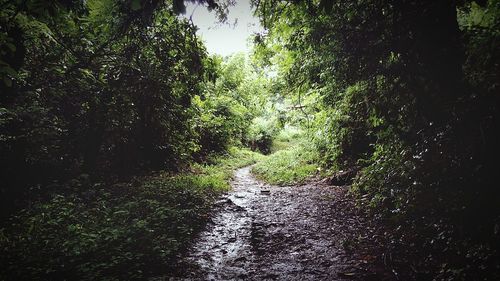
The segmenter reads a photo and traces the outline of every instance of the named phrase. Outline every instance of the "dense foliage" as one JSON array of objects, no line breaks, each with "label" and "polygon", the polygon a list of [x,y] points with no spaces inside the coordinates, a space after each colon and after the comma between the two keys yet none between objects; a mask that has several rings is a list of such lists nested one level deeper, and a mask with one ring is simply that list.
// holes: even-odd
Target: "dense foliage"
[{"label": "dense foliage", "polygon": [[8,207],[11,200],[28,190],[35,190],[41,186],[54,185],[84,173],[93,177],[100,175],[128,175],[142,170],[179,167],[197,148],[196,133],[192,128],[192,118],[195,112],[191,105],[191,97],[200,93],[205,74],[204,62],[207,58],[203,47],[196,37],[194,27],[186,20],[178,19],[168,5],[160,11],[136,1],[94,1],[78,2],[26,1],[8,1],[2,9],[2,48],[7,47],[2,54],[3,70],[7,72],[2,84],[1,111],[2,196],[2,207]]},{"label": "dense foliage", "polygon": [[186,248],[193,237],[204,224],[209,216],[212,204],[220,193],[229,188],[228,182],[234,169],[254,163],[261,155],[249,151],[232,148],[227,155],[210,159],[210,164],[194,164],[191,173],[174,175],[164,172],[144,177],[138,177],[129,182],[110,185],[89,183],[88,179],[82,178],[73,180],[68,188],[72,188],[71,192],[54,194],[52,198],[18,214],[9,220],[10,227],[0,232],[0,279],[7,280],[139,280],[172,272],[177,264],[177,258],[180,252]]},{"label": "dense foliage", "polygon": [[[247,130],[258,111],[261,98],[251,96],[256,92],[265,93],[266,79],[253,68],[243,54],[225,58],[208,56],[192,22],[177,14],[185,9],[183,1],[94,0],[84,1],[68,1],[21,0],[0,2],[0,152],[2,156],[0,196],[1,215],[0,236],[1,261],[0,280],[36,280],[97,279],[118,280],[141,279],[170,270],[177,256],[203,224],[216,195],[226,189],[233,169],[255,162],[256,154],[230,147],[247,143]],[[216,10],[223,19],[227,2],[196,1]],[[214,159],[214,152],[224,157]],[[150,175],[155,171],[162,171],[160,175]]]},{"label": "dense foliage", "polygon": [[[297,0],[252,0],[256,11],[267,31],[254,36],[255,46],[251,57],[239,53],[225,58],[208,55],[191,20],[177,15],[185,10],[184,0],[56,0],[0,0],[0,181],[1,218],[11,217],[0,226],[1,279],[140,279],[160,272],[184,248],[205,219],[215,195],[227,187],[231,169],[255,162],[256,154],[230,148],[245,146],[268,155],[253,170],[260,178],[276,184],[299,184],[318,172],[359,171],[350,190],[361,198],[360,204],[393,226],[385,250],[397,258],[385,262],[404,277],[420,280],[500,280],[500,191],[495,177],[500,157],[499,64],[500,1],[365,0],[361,1]],[[197,0],[224,18],[229,1]],[[410,257],[410,265],[397,263],[398,256]],[[230,160],[214,159],[214,155],[223,155]]]},{"label": "dense foliage", "polygon": [[[498,279],[498,240],[500,221],[500,192],[495,176],[499,160],[498,131],[500,123],[498,92],[498,47],[500,11],[499,1],[358,1],[268,1],[253,1],[263,22],[269,29],[268,34],[256,36],[256,54],[265,62],[278,65],[286,83],[287,93],[300,99],[310,97],[320,103],[309,104],[304,110],[310,113],[314,137],[324,165],[328,168],[338,169],[361,168],[352,190],[373,199],[371,204],[404,229],[394,240],[403,242],[403,247],[420,255],[412,265],[413,273],[420,279],[468,280],[479,278]],[[404,233],[420,233],[422,236],[404,237]]]},{"label": "dense foliage", "polygon": [[[199,154],[202,156],[212,152],[218,152],[225,151],[228,145],[244,144],[247,138],[247,132],[252,119],[259,112],[256,112],[256,97],[252,96],[253,92],[256,88],[249,88],[256,83],[254,74],[244,53],[240,53],[223,59],[217,56],[212,59],[216,69],[215,74],[217,78],[214,82],[207,83],[202,97],[196,97],[195,102],[199,107],[201,111],[197,124],[200,137],[201,150]],[[263,88],[263,85],[259,85],[259,90]]]}]

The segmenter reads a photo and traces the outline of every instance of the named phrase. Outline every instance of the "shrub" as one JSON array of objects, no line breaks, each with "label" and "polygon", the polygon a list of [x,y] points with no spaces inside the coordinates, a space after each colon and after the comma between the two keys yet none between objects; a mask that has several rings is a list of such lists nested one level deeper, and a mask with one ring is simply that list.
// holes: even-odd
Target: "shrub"
[{"label": "shrub", "polygon": [[258,117],[253,119],[248,131],[247,137],[247,141],[252,150],[258,150],[265,154],[270,154],[274,136],[277,134],[278,127],[277,124],[277,119],[274,117],[268,118],[262,117]]},{"label": "shrub", "polygon": [[200,115],[196,121],[196,128],[199,138],[200,149],[198,153],[199,157],[204,157],[211,153],[225,151],[232,145],[241,143],[244,133],[248,127],[249,123],[249,113],[248,109],[235,100],[230,97],[224,96],[211,96],[202,101],[199,97],[195,97],[194,102],[198,107]]},{"label": "shrub", "polygon": [[255,162],[259,155],[250,151],[231,148],[226,156],[213,157],[211,165],[194,164],[193,172],[174,175],[165,173],[137,179],[132,182],[112,185],[96,184],[82,190],[79,186],[85,181],[85,177],[72,182],[73,186],[66,186],[72,192],[56,194],[46,202],[41,202],[11,218],[9,226],[0,229],[0,280],[136,280],[167,272],[173,268],[178,254],[182,251],[207,219],[213,201],[220,192],[229,188],[228,182],[234,168],[244,166]]}]

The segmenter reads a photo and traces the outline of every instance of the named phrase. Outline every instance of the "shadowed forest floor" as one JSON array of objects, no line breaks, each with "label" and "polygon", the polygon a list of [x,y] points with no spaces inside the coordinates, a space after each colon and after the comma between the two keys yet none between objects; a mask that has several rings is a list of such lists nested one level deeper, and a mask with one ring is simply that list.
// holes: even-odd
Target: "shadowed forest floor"
[{"label": "shadowed forest floor", "polygon": [[376,229],[356,210],[343,187],[336,187],[314,182],[299,186],[276,187],[264,184],[256,180],[250,172],[250,166],[236,170],[232,185],[233,189],[218,202],[212,218],[206,228],[197,238],[179,266],[176,277],[160,277],[152,280],[233,280],[237,279],[262,280],[394,280],[394,276],[386,270],[378,259],[380,251],[377,247],[379,236]]}]

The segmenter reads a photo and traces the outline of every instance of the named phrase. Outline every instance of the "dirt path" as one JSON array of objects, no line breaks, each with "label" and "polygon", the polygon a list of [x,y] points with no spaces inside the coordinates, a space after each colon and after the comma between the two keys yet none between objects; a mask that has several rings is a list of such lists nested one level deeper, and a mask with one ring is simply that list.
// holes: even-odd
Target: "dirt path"
[{"label": "dirt path", "polygon": [[343,188],[313,184],[289,187],[278,187],[265,185],[254,179],[250,172],[250,166],[236,171],[232,184],[233,190],[220,200],[213,219],[195,242],[185,258],[184,264],[195,264],[184,269],[183,276],[167,280],[349,280],[387,280],[389,275],[378,266],[374,254],[374,231],[361,216],[357,215]]}]

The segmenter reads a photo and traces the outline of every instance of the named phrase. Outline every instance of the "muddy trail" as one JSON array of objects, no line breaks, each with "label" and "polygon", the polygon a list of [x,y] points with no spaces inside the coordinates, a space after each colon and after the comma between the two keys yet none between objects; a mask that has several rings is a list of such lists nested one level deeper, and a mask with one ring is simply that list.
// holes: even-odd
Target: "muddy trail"
[{"label": "muddy trail", "polygon": [[312,183],[300,186],[281,187],[266,185],[256,180],[250,173],[250,166],[236,171],[232,184],[233,189],[218,201],[214,215],[204,231],[202,231],[184,258],[177,277],[160,278],[165,280],[393,280],[394,276],[381,266],[377,244],[377,232],[362,215],[357,212],[343,187],[334,187],[319,183]]}]

